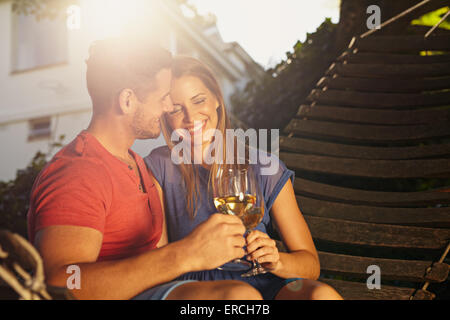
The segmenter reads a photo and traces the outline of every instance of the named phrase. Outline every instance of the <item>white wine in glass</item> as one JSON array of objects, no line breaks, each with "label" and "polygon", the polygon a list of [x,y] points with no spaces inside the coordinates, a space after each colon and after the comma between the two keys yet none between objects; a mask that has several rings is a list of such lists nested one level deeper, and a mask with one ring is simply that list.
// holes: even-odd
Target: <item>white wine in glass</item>
[{"label": "white wine in glass", "polygon": [[251,195],[242,195],[242,201],[239,196],[218,197],[214,199],[215,206],[219,211],[221,213],[234,215],[240,218],[247,230],[251,230],[257,226],[261,222],[264,215],[264,207],[256,207],[256,197]]},{"label": "white wine in glass", "polygon": [[[240,167],[220,167],[217,176],[214,181],[214,203],[217,209],[220,213],[234,215],[241,219],[248,233],[261,222],[264,215],[264,201],[258,185],[256,179],[253,169],[250,167],[238,168]],[[222,270],[230,270],[230,266],[240,265],[241,269],[245,266],[248,271],[250,265],[248,261],[241,259],[237,259],[219,268]],[[255,261],[254,268],[241,276],[251,276],[267,272]],[[231,269],[236,270],[236,268],[231,267]]]}]

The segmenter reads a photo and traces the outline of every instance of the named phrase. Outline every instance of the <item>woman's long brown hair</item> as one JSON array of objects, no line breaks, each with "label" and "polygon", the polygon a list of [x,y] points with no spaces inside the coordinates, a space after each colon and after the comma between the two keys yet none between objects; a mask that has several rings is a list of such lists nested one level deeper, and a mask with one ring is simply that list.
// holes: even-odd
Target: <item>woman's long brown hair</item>
[{"label": "woman's long brown hair", "polygon": [[[172,70],[172,77],[177,78],[185,76],[192,76],[200,79],[203,83],[215,96],[220,106],[217,108],[218,118],[217,130],[225,137],[226,130],[232,128],[226,112],[222,91],[212,71],[208,66],[196,59],[190,57],[178,56],[173,59]],[[194,165],[181,163],[180,168],[183,178],[186,191],[186,198],[187,208],[191,218],[195,217],[197,210],[202,199],[199,189],[199,178],[198,171]],[[171,138],[173,130],[168,123],[166,117],[162,116],[162,132],[170,150],[172,150],[175,145]],[[213,179],[217,175],[219,167],[218,161],[214,161],[210,169],[208,184],[208,193],[212,193],[214,188]],[[223,162],[225,165],[226,149],[226,142],[223,138]]]}]

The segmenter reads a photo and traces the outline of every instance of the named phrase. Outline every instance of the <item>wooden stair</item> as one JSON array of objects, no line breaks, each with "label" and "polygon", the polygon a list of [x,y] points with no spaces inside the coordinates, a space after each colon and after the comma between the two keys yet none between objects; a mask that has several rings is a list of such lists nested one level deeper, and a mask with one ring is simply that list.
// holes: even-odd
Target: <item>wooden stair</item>
[{"label": "wooden stair", "polygon": [[[296,174],[295,190],[298,204],[308,224],[318,249],[321,263],[321,280],[333,286],[346,299],[432,299],[436,297],[423,283],[447,285],[449,266],[443,257],[450,240],[450,185],[440,189],[415,191],[373,188],[389,181],[431,178],[441,180],[450,178],[450,33],[426,38],[422,36],[370,36],[364,39],[354,38],[345,52],[333,63],[286,128],[280,142],[280,157]],[[382,289],[369,289],[366,283],[368,276],[367,267],[377,265],[381,271]],[[360,181],[352,186],[345,185],[349,181]]]}]

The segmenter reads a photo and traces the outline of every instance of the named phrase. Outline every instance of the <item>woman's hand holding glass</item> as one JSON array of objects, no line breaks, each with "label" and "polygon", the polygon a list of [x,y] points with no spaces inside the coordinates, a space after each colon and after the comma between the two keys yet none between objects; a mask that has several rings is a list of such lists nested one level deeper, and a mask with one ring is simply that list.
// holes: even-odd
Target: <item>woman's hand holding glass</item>
[{"label": "woman's hand holding glass", "polygon": [[254,230],[246,236],[247,246],[247,259],[253,261],[257,261],[264,268],[269,271],[273,271],[277,270],[280,266],[280,256],[275,241],[270,238],[267,234],[262,232],[258,230]]},{"label": "woman's hand holding glass", "polygon": [[[214,179],[214,186],[213,190],[214,196],[214,202],[217,209],[222,213],[235,216],[241,219],[247,231],[247,234],[251,234],[253,229],[262,221],[264,214],[264,199],[260,190],[253,167],[249,166],[236,167],[230,166],[221,166],[218,171],[217,175]],[[253,268],[240,276],[244,277],[254,276],[268,271],[260,265],[256,259],[253,264]],[[250,266],[247,260],[241,259],[237,259],[226,265],[221,269],[237,267],[241,268]]]}]

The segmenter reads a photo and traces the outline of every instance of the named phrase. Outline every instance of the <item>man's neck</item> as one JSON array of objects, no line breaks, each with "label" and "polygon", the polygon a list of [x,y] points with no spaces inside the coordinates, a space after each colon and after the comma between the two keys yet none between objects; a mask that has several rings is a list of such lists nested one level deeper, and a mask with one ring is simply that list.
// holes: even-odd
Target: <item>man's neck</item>
[{"label": "man's neck", "polygon": [[102,118],[93,116],[90,124],[86,131],[93,135],[102,145],[103,147],[113,155],[121,159],[125,160],[130,158],[129,151],[135,140],[131,133],[126,129],[124,125],[112,117],[102,117]]}]

